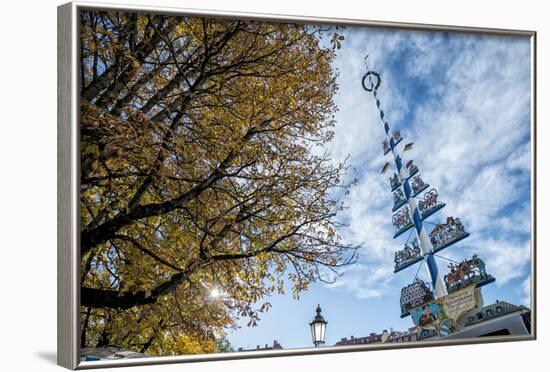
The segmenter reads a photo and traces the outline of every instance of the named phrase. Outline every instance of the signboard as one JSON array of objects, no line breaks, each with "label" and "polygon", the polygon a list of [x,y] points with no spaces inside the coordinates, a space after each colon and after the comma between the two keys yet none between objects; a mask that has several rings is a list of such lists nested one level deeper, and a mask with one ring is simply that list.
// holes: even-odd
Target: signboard
[{"label": "signboard", "polygon": [[415,308],[410,311],[412,319],[416,326],[425,329],[435,330],[440,337],[457,331],[457,320],[463,314],[475,308],[477,304],[476,287],[474,284],[452,293],[448,295]]},{"label": "signboard", "polygon": [[477,299],[475,290],[477,285],[471,285],[461,290],[459,290],[441,298],[445,312],[447,316],[455,321],[464,313],[474,308],[477,303]]},{"label": "signboard", "polygon": [[401,306],[402,317],[407,315],[412,309],[428,302],[432,301],[434,298],[433,294],[429,288],[426,283],[419,279],[418,278],[415,282],[402,289],[400,302]]}]

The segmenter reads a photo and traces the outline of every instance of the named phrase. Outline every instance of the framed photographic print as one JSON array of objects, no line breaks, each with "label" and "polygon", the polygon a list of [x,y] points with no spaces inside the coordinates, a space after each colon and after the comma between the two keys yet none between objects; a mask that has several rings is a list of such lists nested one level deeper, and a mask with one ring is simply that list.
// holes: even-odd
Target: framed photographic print
[{"label": "framed photographic print", "polygon": [[529,340],[535,339],[535,108],[535,32],[475,28],[125,6],[74,2],[58,7],[58,364],[73,369],[417,347],[471,343]]}]

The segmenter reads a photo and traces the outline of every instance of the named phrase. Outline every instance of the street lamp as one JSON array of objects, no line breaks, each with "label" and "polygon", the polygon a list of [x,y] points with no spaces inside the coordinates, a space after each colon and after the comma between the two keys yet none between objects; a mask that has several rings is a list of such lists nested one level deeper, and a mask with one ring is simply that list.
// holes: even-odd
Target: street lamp
[{"label": "street lamp", "polygon": [[321,314],[321,308],[319,304],[316,309],[316,315],[313,320],[310,324],[312,336],[313,344],[314,342],[315,347],[323,346],[325,343],[326,326],[328,322],[325,320]]}]

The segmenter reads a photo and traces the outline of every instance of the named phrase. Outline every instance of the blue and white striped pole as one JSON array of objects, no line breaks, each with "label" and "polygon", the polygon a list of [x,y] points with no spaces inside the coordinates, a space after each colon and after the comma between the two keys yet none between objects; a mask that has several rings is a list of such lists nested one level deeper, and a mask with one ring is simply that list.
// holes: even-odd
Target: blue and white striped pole
[{"label": "blue and white striped pole", "polygon": [[[439,272],[438,266],[432,252],[432,245],[422,222],[421,214],[414,197],[412,197],[412,189],[409,183],[409,174],[403,165],[401,157],[396,148],[396,142],[391,132],[388,122],[384,120],[384,112],[380,107],[380,101],[378,98],[377,89],[380,83],[379,79],[375,85],[372,79],[372,75],[376,76],[380,79],[379,75],[375,73],[367,74],[370,85],[370,89],[373,93],[384,129],[390,145],[391,150],[397,170],[398,177],[403,187],[404,194],[410,211],[412,211],[411,217],[415,228],[417,237],[424,256],[424,263],[430,277],[435,297],[439,298],[446,295],[447,291],[442,276]],[[368,92],[370,90],[365,88]]]}]

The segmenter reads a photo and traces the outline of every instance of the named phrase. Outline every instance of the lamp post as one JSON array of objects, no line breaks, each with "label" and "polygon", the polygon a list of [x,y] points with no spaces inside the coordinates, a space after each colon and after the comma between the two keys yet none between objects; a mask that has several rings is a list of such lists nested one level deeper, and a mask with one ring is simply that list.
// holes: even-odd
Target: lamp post
[{"label": "lamp post", "polygon": [[310,325],[313,343],[314,343],[315,347],[323,346],[325,343],[326,326],[328,322],[325,320],[321,314],[321,308],[319,304],[316,309],[316,315]]}]

